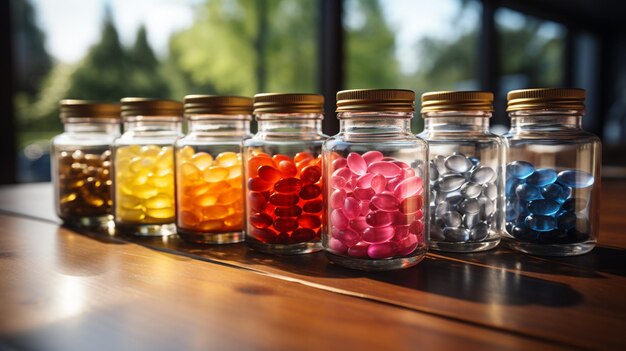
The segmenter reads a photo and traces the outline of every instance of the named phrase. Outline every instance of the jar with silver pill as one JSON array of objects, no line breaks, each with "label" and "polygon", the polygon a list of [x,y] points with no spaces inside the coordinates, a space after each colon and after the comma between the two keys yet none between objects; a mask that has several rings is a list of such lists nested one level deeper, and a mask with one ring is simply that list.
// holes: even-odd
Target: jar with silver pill
[{"label": "jar with silver pill", "polygon": [[511,118],[511,128],[504,136],[507,147],[506,164],[505,206],[506,234],[503,238],[508,246],[516,250],[536,255],[567,256],[584,254],[595,247],[599,230],[599,208],[601,156],[601,143],[598,137],[582,129],[582,119],[585,112],[585,91],[581,89],[552,88],[548,89],[527,89],[508,92],[508,111]]},{"label": "jar with silver pill", "polygon": [[340,121],[340,132],[326,141],[323,147],[324,182],[326,201],[325,231],[322,239],[326,254],[331,262],[350,268],[371,271],[380,271],[407,268],[417,264],[423,259],[427,251],[428,212],[427,169],[428,144],[411,133],[410,123],[413,116],[415,95],[414,91],[397,89],[340,90],[337,94],[337,116]]},{"label": "jar with silver pill", "polygon": [[181,128],[183,105],[178,101],[128,97],[121,100],[121,112],[124,124],[124,133],[115,141],[113,151],[114,218],[116,229],[122,233],[144,236],[162,236],[175,234],[175,207],[174,160],[173,145],[176,139],[182,135]]},{"label": "jar with silver pill", "polygon": [[64,126],[64,132],[53,139],[52,144],[51,157],[52,179],[54,186],[56,214],[67,224],[80,227],[105,228],[112,222],[112,211],[110,165],[111,145],[116,137],[120,136],[120,108],[118,104],[99,103],[88,101],[67,99],[60,102],[60,118]]},{"label": "jar with silver pill", "polygon": [[430,249],[452,252],[474,252],[492,249],[499,244],[503,223],[503,172],[502,165],[504,153],[503,143],[500,137],[489,132],[489,120],[493,112],[493,96],[492,92],[472,91],[441,91],[422,94],[422,113],[425,123],[425,130],[418,135],[429,142],[430,216]]}]

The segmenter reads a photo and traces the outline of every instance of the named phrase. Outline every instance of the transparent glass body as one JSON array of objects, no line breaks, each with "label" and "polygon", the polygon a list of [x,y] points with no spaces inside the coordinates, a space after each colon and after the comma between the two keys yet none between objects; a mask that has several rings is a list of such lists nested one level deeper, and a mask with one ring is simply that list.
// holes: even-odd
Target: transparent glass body
[{"label": "transparent glass body", "polygon": [[258,133],[243,142],[245,191],[246,197],[246,241],[249,246],[256,250],[268,253],[287,254],[307,253],[321,250],[322,194],[321,146],[327,136],[321,133],[322,114],[260,114],[256,116],[258,123]]},{"label": "transparent glass body", "polygon": [[104,118],[91,118],[82,117],[65,119],[64,124],[64,132],[52,139],[52,179],[54,186],[54,196],[56,213],[66,224],[83,227],[106,227],[112,220],[112,208],[110,167],[111,145],[116,137],[120,135],[120,119]]},{"label": "transparent glass body", "polygon": [[455,252],[472,252],[488,250],[498,245],[503,227],[503,170],[504,146],[501,138],[489,132],[489,120],[492,112],[482,111],[445,111],[424,113],[425,129],[418,135],[429,143],[430,211],[430,247],[435,250]]},{"label": "transparent glass body", "polygon": [[120,138],[116,139],[113,150],[114,198],[114,217],[116,228],[119,232],[137,235],[159,236],[175,234],[175,205],[174,164],[173,145],[176,139],[181,136],[181,117],[175,116],[132,116],[124,118],[124,132]]},{"label": "transparent glass body", "polygon": [[176,195],[177,231],[180,237],[187,241],[198,243],[231,243],[243,241],[244,208],[241,145],[243,139],[251,137],[249,127],[251,116],[247,115],[232,116],[226,115],[191,115],[187,119],[188,134],[175,143],[176,175]]},{"label": "transparent glass body", "polygon": [[595,247],[599,229],[599,200],[601,181],[600,175],[601,159],[601,143],[598,137],[581,129],[582,111],[572,110],[533,110],[511,112],[511,129],[504,136],[507,147],[506,163],[505,206],[506,233],[504,238],[509,246],[517,250],[531,254],[565,256],[583,254]]},{"label": "transparent glass body", "polygon": [[428,224],[428,194],[425,182],[428,177],[427,159],[428,155],[428,144],[411,133],[410,124],[412,113],[398,112],[344,112],[337,115],[340,120],[340,132],[326,141],[323,148],[324,190],[328,200],[325,212],[323,244],[327,257],[334,263],[351,268],[372,271],[405,268],[418,264],[427,252]]}]

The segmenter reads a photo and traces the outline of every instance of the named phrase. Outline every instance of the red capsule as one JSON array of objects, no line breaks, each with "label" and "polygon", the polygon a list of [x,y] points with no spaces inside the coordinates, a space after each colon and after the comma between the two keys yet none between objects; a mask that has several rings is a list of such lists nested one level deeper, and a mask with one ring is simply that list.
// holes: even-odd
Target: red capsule
[{"label": "red capsule", "polygon": [[258,168],[258,177],[267,182],[273,183],[281,179],[282,177],[282,173],[277,169],[271,166],[265,165],[263,165]]},{"label": "red capsule", "polygon": [[307,200],[313,199],[319,197],[317,196],[321,195],[321,191],[320,187],[314,184],[309,184],[304,186],[301,190],[299,194],[302,199]]},{"label": "red capsule", "polygon": [[269,202],[274,205],[280,207],[290,207],[295,205],[298,203],[299,199],[298,195],[294,194],[290,194],[272,193],[274,194],[270,195]]},{"label": "red capsule", "polygon": [[297,243],[305,242],[310,241],[315,238],[316,234],[314,230],[307,228],[301,228],[297,229],[292,233],[291,238],[292,242]]},{"label": "red capsule", "polygon": [[290,232],[298,228],[298,222],[295,218],[291,217],[280,217],[275,220],[274,221],[273,226],[277,231],[282,232]]},{"label": "red capsule", "polygon": [[305,184],[308,183],[315,183],[321,178],[322,172],[319,166],[310,165],[303,168],[301,173],[300,178]]},{"label": "red capsule", "polygon": [[292,243],[292,240],[288,233],[284,232],[282,232],[278,234],[278,236],[274,239],[274,243],[277,244],[288,244]]},{"label": "red capsule", "polygon": [[305,228],[315,229],[320,227],[321,225],[321,221],[319,217],[319,216],[308,214],[301,214],[297,219],[299,226]]},{"label": "red capsule", "polygon": [[248,189],[255,191],[265,191],[271,188],[272,184],[272,183],[267,182],[258,177],[253,177],[255,178],[250,178],[248,181]]},{"label": "red capsule", "polygon": [[321,211],[322,209],[322,200],[311,200],[313,201],[308,201],[304,203],[303,208],[304,212],[311,213],[317,213]]},{"label": "red capsule", "polygon": [[298,206],[295,206],[291,207],[276,207],[274,211],[274,214],[279,217],[295,217],[299,216],[302,212],[302,208]]},{"label": "red capsule", "polygon": [[249,220],[251,225],[256,228],[265,228],[269,227],[272,223],[273,220],[271,216],[265,213],[256,213],[251,215],[250,214]]},{"label": "red capsule", "polygon": [[261,166],[265,165],[273,167],[277,167],[276,166],[273,161],[268,155],[264,154],[262,155],[258,155],[254,156],[249,159],[247,169],[248,173],[248,177],[256,177],[258,174],[258,170]]},{"label": "red capsule", "polygon": [[423,203],[423,197],[420,195],[416,195],[403,199],[400,204],[400,211],[404,213],[414,213],[422,209]]},{"label": "red capsule", "polygon": [[294,161],[297,163],[307,160],[311,160],[314,158],[311,153],[307,152],[299,152],[301,153],[297,153],[294,157]]},{"label": "red capsule", "polygon": [[271,157],[275,164],[279,165],[280,162],[285,160],[290,161],[291,161],[291,158],[289,156],[282,154],[276,154]]},{"label": "red capsule", "polygon": [[278,168],[284,177],[293,177],[297,175],[297,169],[295,164],[290,160],[283,160],[278,163]]},{"label": "red capsule", "polygon": [[250,206],[251,211],[254,212],[261,212],[265,209],[267,204],[267,200],[262,192],[252,191],[248,193],[248,202]]},{"label": "red capsule", "polygon": [[301,190],[302,186],[302,182],[300,179],[294,178],[284,178],[274,184],[274,188],[277,192],[284,193],[297,193]]},{"label": "red capsule", "polygon": [[250,236],[262,242],[266,243],[270,243],[274,241],[276,237],[277,233],[273,230],[269,228],[253,228],[250,233]]}]

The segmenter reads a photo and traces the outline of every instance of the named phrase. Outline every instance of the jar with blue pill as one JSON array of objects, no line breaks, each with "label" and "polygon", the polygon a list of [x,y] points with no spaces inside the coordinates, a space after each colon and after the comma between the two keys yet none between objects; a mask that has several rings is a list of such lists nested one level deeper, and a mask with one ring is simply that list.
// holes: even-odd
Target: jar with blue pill
[{"label": "jar with blue pill", "polygon": [[508,92],[508,111],[511,118],[511,128],[504,136],[507,147],[505,195],[505,240],[511,248],[530,254],[556,256],[569,256],[587,253],[595,247],[599,229],[599,208],[601,143],[598,137],[582,129],[582,119],[585,112],[585,91],[581,89],[554,88],[550,89],[527,89]]},{"label": "jar with blue pill", "polygon": [[489,120],[493,112],[493,93],[478,91],[442,91],[422,94],[422,113],[425,123],[425,129],[419,136],[429,142],[430,218],[430,236],[429,245],[431,249],[450,252],[474,252],[492,249],[499,244],[504,223],[503,202],[503,174],[504,146],[501,138],[489,131]]}]

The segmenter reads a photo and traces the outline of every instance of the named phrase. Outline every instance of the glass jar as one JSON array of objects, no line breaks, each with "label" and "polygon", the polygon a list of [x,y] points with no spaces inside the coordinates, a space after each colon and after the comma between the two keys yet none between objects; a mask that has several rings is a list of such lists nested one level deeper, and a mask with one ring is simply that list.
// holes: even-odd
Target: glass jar
[{"label": "glass jar", "polygon": [[258,133],[243,142],[244,162],[244,176],[246,187],[246,241],[250,247],[261,252],[281,254],[295,254],[308,253],[321,250],[321,222],[323,204],[322,193],[321,146],[327,136],[321,133],[321,122],[323,118],[323,96],[315,94],[257,94],[254,98],[254,114],[258,124]]},{"label": "glass jar", "polygon": [[114,178],[114,216],[116,228],[119,232],[137,235],[158,236],[175,234],[174,166],[173,145],[176,139],[181,136],[182,104],[177,101],[142,98],[123,98],[121,107],[124,126],[124,134],[114,142],[113,162]]},{"label": "glass jar", "polygon": [[176,175],[177,233],[184,240],[197,243],[220,244],[240,242],[244,240],[243,230],[244,210],[241,145],[243,139],[250,137],[250,124],[252,109],[252,99],[247,97],[227,96],[191,95],[185,97],[185,116],[189,133],[175,143]]},{"label": "glass jar", "polygon": [[60,105],[60,118],[64,126],[64,132],[53,139],[51,152],[52,162],[52,179],[54,186],[55,207],[57,214],[66,224],[81,227],[107,227],[112,221],[112,211],[110,165],[111,145],[116,137],[120,136],[120,105],[93,102],[81,100],[61,100]]},{"label": "glass jar", "polygon": [[508,111],[511,118],[511,128],[504,136],[507,147],[505,196],[506,200],[506,242],[511,248],[527,253],[538,255],[568,256],[583,254],[593,249],[597,240],[599,228],[599,211],[601,152],[601,142],[596,136],[583,130],[581,124],[585,109],[585,91],[581,89],[527,89],[508,92]]},{"label": "glass jar", "polygon": [[373,90],[346,90],[337,93],[337,109],[341,132],[325,141],[323,148],[324,182],[327,202],[323,245],[331,262],[351,268],[365,270],[387,270],[411,267],[422,260],[427,250],[428,196],[423,179],[429,179],[427,166],[428,144],[411,133],[410,124],[414,109],[415,92],[408,90],[377,89]]},{"label": "glass jar", "polygon": [[504,146],[501,138],[489,132],[489,120],[493,112],[493,96],[492,92],[468,91],[442,91],[422,94],[422,116],[425,122],[425,130],[418,135],[429,143],[430,220],[430,249],[453,252],[473,252],[491,249],[498,245],[503,227],[503,168]]}]

